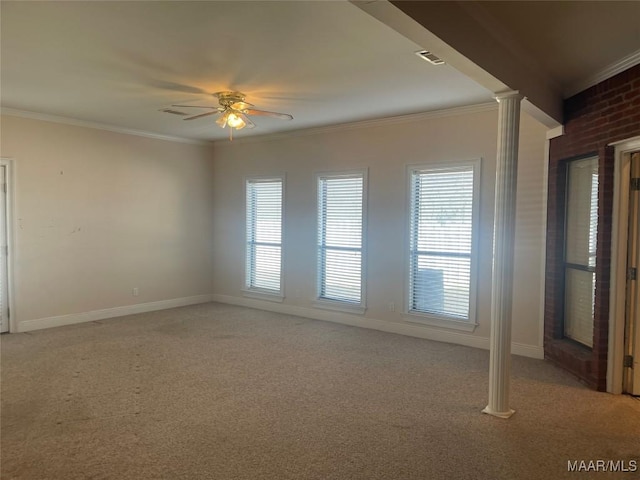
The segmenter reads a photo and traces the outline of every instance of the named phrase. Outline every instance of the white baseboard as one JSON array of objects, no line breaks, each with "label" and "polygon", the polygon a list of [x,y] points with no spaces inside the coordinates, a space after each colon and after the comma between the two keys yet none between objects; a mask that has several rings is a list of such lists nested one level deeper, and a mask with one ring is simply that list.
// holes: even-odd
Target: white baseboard
[{"label": "white baseboard", "polygon": [[[432,340],[484,349],[489,349],[489,338],[476,336],[458,332],[441,330],[424,325],[386,321],[340,312],[288,305],[283,303],[275,303],[242,297],[214,294],[211,299],[216,302],[242,306],[319,320],[328,321],[348,325]],[[516,343],[512,343],[512,354],[538,359],[544,359],[544,352],[543,347]]]},{"label": "white baseboard", "polygon": [[544,359],[544,347],[540,346],[530,345],[514,342],[512,342],[511,352],[516,355],[538,359]]},{"label": "white baseboard", "polygon": [[129,315],[166,309],[209,302],[213,301],[213,295],[208,294],[195,296],[178,298],[132,305],[116,307],[73,314],[62,315],[22,321],[18,321],[18,332],[24,332],[48,328],[75,324]]},{"label": "white baseboard", "polygon": [[[481,337],[453,331],[447,331],[419,324],[392,322],[335,311],[303,307],[265,301],[250,298],[211,294],[165,300],[64,315],[22,321],[18,321],[18,332],[24,332],[99,320],[209,302],[213,301],[308,318],[404,335],[489,350],[489,338]],[[543,347],[512,342],[512,354],[539,359],[544,359]]]}]

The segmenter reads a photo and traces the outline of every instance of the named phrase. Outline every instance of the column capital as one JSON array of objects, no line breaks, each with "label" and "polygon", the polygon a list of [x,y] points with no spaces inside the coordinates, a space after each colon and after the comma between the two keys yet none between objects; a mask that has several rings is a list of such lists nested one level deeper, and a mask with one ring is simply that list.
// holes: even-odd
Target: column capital
[{"label": "column capital", "polygon": [[502,100],[511,99],[522,100],[524,97],[519,91],[515,90],[506,90],[508,91],[504,91],[496,93],[494,98],[499,102]]}]

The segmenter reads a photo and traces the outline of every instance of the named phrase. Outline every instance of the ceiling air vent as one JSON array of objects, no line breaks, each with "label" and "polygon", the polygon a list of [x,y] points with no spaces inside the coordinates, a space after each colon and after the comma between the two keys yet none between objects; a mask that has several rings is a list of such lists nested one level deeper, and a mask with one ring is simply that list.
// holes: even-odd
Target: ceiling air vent
[{"label": "ceiling air vent", "polygon": [[428,51],[424,50],[421,50],[414,53],[420,57],[434,65],[441,65],[445,63],[443,60],[434,54]]}]

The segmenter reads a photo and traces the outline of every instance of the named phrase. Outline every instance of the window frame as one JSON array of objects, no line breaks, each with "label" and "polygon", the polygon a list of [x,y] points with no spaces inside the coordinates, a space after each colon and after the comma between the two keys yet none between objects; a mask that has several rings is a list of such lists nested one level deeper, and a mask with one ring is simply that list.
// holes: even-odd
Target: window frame
[{"label": "window frame", "polygon": [[[285,213],[284,209],[285,205],[286,185],[286,179],[284,174],[274,175],[250,176],[244,177],[244,195],[245,207],[244,230],[244,247],[243,252],[245,260],[245,272],[242,292],[243,296],[253,298],[277,302],[282,302],[284,299],[284,276],[285,224]],[[247,200],[249,183],[267,183],[269,182],[280,182],[281,186],[280,219],[280,226],[281,230],[280,241],[280,290],[274,290],[251,286],[250,281],[251,276],[249,260],[250,257],[248,251],[250,243],[248,236],[248,223],[249,205]]]},{"label": "window frame", "polygon": [[[316,215],[315,249],[316,261],[316,285],[314,306],[320,308],[358,314],[363,314],[366,310],[367,287],[366,283],[367,273],[367,242],[368,168],[339,171],[316,172],[315,176],[316,192],[316,203],[315,207]],[[361,289],[360,302],[356,303],[343,300],[321,297],[322,285],[320,232],[322,227],[322,219],[319,214],[320,208],[320,187],[322,179],[354,178],[352,177],[362,177],[362,224],[360,253],[361,257]]]},{"label": "window frame", "polygon": [[[432,326],[468,332],[473,332],[478,325],[477,320],[477,301],[479,258],[481,183],[482,179],[482,158],[474,158],[466,160],[455,160],[444,162],[413,164],[406,167],[406,202],[405,275],[405,297],[404,313],[406,321]],[[412,306],[413,293],[412,288],[412,217],[414,213],[413,196],[413,174],[419,172],[436,172],[462,168],[470,167],[473,173],[471,239],[469,281],[469,307],[467,319],[452,316],[414,310]]]},{"label": "window frame", "polygon": [[[593,350],[593,331],[592,333],[591,344],[589,345],[580,340],[567,335],[567,317],[568,271],[571,270],[582,272],[590,272],[593,276],[593,290],[594,288],[591,321],[595,332],[595,314],[596,310],[595,301],[596,296],[595,291],[597,284],[598,249],[599,247],[597,239],[599,227],[599,212],[600,204],[599,191],[601,186],[600,171],[600,158],[598,154],[591,154],[572,158],[566,161],[564,166],[565,170],[563,214],[562,265],[562,317],[560,332],[562,338],[582,347]],[[568,229],[569,219],[570,175],[570,167],[575,162],[585,162],[583,161],[595,160],[598,172],[598,186],[596,192],[597,203],[596,212],[596,230],[595,234],[596,242],[594,256],[589,250],[589,257],[593,256],[595,265],[594,266],[575,263],[567,261],[568,253]]]}]

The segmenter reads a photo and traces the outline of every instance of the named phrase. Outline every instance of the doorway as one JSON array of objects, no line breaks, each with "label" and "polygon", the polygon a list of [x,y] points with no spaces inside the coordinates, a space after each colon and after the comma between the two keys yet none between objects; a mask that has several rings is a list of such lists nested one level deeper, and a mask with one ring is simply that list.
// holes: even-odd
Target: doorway
[{"label": "doorway", "polygon": [[626,393],[640,396],[640,179],[640,136],[611,144],[615,151],[613,213],[612,221],[610,295],[607,371],[607,391],[616,394]]},{"label": "doorway", "polygon": [[0,162],[0,333],[8,332],[10,329],[9,274],[9,224],[8,220],[9,214],[9,197],[8,193],[10,187],[9,183],[10,179],[9,171],[10,167],[10,161],[2,159]]},{"label": "doorway", "polygon": [[623,392],[640,396],[640,280],[638,271],[640,267],[640,151],[630,153],[630,172],[628,226],[626,291],[625,308],[625,354],[623,360]]}]

